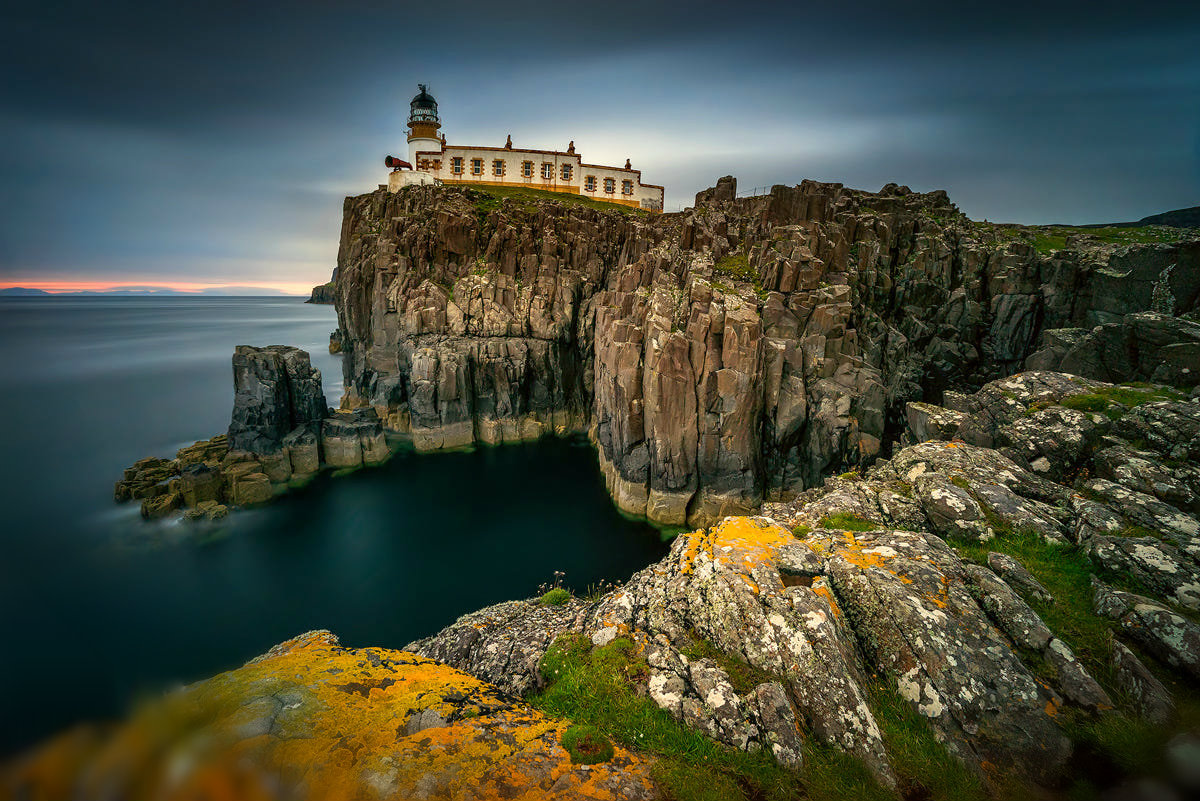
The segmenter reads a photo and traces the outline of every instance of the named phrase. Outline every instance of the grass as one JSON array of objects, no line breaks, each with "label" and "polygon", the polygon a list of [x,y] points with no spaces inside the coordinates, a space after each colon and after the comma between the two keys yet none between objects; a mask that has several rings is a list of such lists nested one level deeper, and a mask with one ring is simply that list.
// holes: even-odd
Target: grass
[{"label": "grass", "polygon": [[722,258],[714,264],[714,274],[728,276],[740,280],[753,282],[757,285],[758,274],[750,267],[746,254],[731,254]]},{"label": "grass", "polygon": [[536,212],[539,208],[534,201],[551,201],[570,206],[580,206],[606,212],[616,212],[637,216],[647,216],[652,213],[639,208],[598,200],[585,196],[562,192],[555,192],[519,186],[495,186],[464,184],[450,184],[468,189],[468,197],[473,198],[477,213],[484,214],[500,209],[504,198],[515,198],[522,210],[528,213]]},{"label": "grass", "polygon": [[613,758],[614,750],[611,741],[593,726],[585,725],[574,725],[565,731],[560,742],[570,755],[573,763],[582,764],[596,764],[609,761]]},{"label": "grass", "polygon": [[[620,637],[605,647],[593,649],[588,639],[580,635],[559,636],[539,665],[547,686],[529,702],[550,715],[568,718],[578,726],[593,727],[601,735],[657,760],[652,774],[664,796],[677,801],[773,801],[802,798],[824,801],[895,801],[896,796],[879,785],[861,761],[810,736],[805,748],[803,769],[795,773],[780,766],[765,752],[742,752],[729,749],[682,725],[637,689],[649,673],[630,639]],[[892,688],[890,682],[876,681],[868,685],[869,698],[904,796],[935,801],[981,801],[989,797],[979,779],[946,751],[925,719]],[[696,647],[707,656],[712,646],[699,641]]]},{"label": "grass", "polygon": [[776,681],[783,681],[780,677],[760,668],[753,666],[740,656],[725,653],[712,644],[695,633],[691,631],[690,642],[680,652],[690,660],[710,658],[728,675],[735,692],[742,696],[752,691],[761,684]]},{"label": "grass", "polygon": [[1172,389],[1149,386],[1119,385],[1121,386],[1102,387],[1086,393],[1071,395],[1062,399],[1060,405],[1078,411],[1105,413],[1112,420],[1120,419],[1128,409],[1148,403],[1162,401],[1177,401],[1185,399],[1184,394]]},{"label": "grass", "polygon": [[560,606],[566,604],[572,597],[570,591],[562,587],[555,587],[544,594],[539,600],[540,604],[546,606]]},{"label": "grass", "polygon": [[813,531],[812,527],[806,524],[799,524],[792,528],[792,533],[797,539],[802,539],[808,536]]},{"label": "grass", "polygon": [[769,754],[733,751],[682,725],[635,688],[646,680],[648,669],[628,638],[618,638],[605,647],[593,649],[589,640],[579,634],[560,636],[545,653],[539,668],[548,686],[529,700],[532,705],[553,716],[567,718],[575,723],[592,726],[616,743],[658,758],[653,775],[670,799],[760,799],[768,801],[796,798],[800,789],[799,778],[775,762]]},{"label": "grass", "polygon": [[870,705],[883,737],[904,797],[926,799],[933,801],[981,801],[991,797],[977,775],[949,753],[944,745],[937,740],[928,721],[900,696],[890,682],[876,681],[869,687]]},{"label": "grass", "polygon": [[1032,229],[1034,247],[1039,253],[1046,254],[1065,248],[1067,237],[1082,234],[1094,237],[1101,242],[1112,244],[1121,244],[1172,243],[1186,239],[1190,232],[1185,229],[1174,229],[1157,226],[1123,227],[1104,227],[1040,226]]},{"label": "grass", "polygon": [[852,512],[838,512],[821,518],[818,526],[822,528],[849,531],[871,531],[880,529],[884,527]]},{"label": "grass", "polygon": [[1047,604],[1033,598],[1025,599],[1055,634],[1070,646],[1076,655],[1093,675],[1112,692],[1109,662],[1111,654],[1110,638],[1117,627],[1115,622],[1095,615],[1092,611],[1093,590],[1091,584],[1091,576],[1098,573],[1104,581],[1135,591],[1144,592],[1144,588],[1134,586],[1127,577],[1108,574],[1099,569],[1074,547],[1046,541],[1033,532],[1005,532],[1004,535],[984,543],[954,540],[954,549],[964,559],[984,566],[989,551],[999,551],[1015,557],[1054,597],[1055,603]]}]

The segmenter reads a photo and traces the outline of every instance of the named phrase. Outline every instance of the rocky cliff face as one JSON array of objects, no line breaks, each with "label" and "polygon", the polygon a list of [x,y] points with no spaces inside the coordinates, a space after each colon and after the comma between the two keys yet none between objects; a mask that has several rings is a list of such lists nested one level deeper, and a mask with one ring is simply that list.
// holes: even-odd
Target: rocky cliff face
[{"label": "rocky cliff face", "polygon": [[[514,441],[578,428],[591,431],[613,497],[622,508],[662,523],[702,523],[758,509],[764,499],[788,498],[836,473],[883,455],[902,428],[907,401],[940,401],[944,389],[969,390],[1017,370],[1036,349],[1040,367],[1058,368],[1097,324],[1121,327],[1123,359],[1143,359],[1148,376],[1160,349],[1177,343],[1178,325],[1142,357],[1137,333],[1125,334],[1126,315],[1153,310],[1175,316],[1196,310],[1200,299],[1200,241],[1118,246],[1081,235],[1051,253],[1034,231],[975,223],[960,214],[942,191],[922,195],[891,184],[876,194],[807,181],[760,197],[737,199],[733,179],[724,179],[685,213],[653,216],[513,197],[501,199],[463,189],[419,187],[346,199],[335,293],[349,407],[372,405],[390,429],[410,433],[419,450]],[[1197,346],[1189,344],[1168,353],[1183,377]]]}]

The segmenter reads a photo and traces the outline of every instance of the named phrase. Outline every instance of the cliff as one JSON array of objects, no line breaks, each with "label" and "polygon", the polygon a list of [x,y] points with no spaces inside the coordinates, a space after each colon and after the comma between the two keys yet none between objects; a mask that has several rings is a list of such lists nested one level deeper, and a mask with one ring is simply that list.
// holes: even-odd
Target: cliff
[{"label": "cliff", "polygon": [[[939,401],[944,390],[970,391],[1017,370],[1040,347],[1039,367],[1053,370],[1094,325],[1121,325],[1128,314],[1155,309],[1175,316],[1195,311],[1200,297],[1200,239],[1177,230],[1127,245],[1077,233],[1060,241],[1043,230],[975,223],[959,213],[943,192],[920,194],[891,184],[876,194],[808,181],[794,187],[776,186],[768,196],[737,199],[733,179],[724,179],[682,214],[645,215],[455,188],[411,187],[393,195],[383,191],[346,199],[335,287],[348,407],[373,406],[388,429],[410,433],[418,450],[521,440],[569,430],[587,430],[596,444],[611,494],[622,509],[667,524],[706,524],[729,514],[754,512],[764,500],[789,498],[823,479],[885,455],[901,429],[907,401]],[[1138,361],[1136,331],[1113,346],[1113,358]],[[1171,321],[1161,345],[1198,339]],[[1154,371],[1156,351],[1141,357],[1147,375]]]}]

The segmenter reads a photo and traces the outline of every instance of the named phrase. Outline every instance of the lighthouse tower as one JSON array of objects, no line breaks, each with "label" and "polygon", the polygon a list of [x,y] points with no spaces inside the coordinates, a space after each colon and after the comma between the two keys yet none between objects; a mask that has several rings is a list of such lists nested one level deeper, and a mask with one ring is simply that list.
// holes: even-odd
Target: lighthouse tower
[{"label": "lighthouse tower", "polygon": [[409,162],[416,166],[417,162],[416,154],[419,151],[441,151],[441,141],[438,134],[440,122],[435,98],[429,94],[424,84],[419,84],[419,94],[414,97],[410,104],[410,116],[408,121],[409,133],[407,139],[409,146]]}]

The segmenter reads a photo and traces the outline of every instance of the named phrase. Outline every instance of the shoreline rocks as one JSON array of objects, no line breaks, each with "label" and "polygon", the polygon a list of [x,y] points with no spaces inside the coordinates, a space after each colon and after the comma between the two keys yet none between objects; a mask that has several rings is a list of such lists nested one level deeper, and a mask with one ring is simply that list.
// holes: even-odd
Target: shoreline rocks
[{"label": "shoreline rocks", "polygon": [[381,465],[392,455],[377,413],[370,407],[349,412],[330,410],[326,404],[319,371],[312,367],[308,352],[289,346],[256,347],[241,345],[233,353],[234,403],[228,432],[178,450],[175,459],[148,457],[128,468],[113,490],[116,502],[140,500],[142,517],[153,520],[181,513],[189,521],[217,521],[227,516],[231,507],[251,507],[265,504],[291,487],[305,484],[323,469],[342,469]]}]

